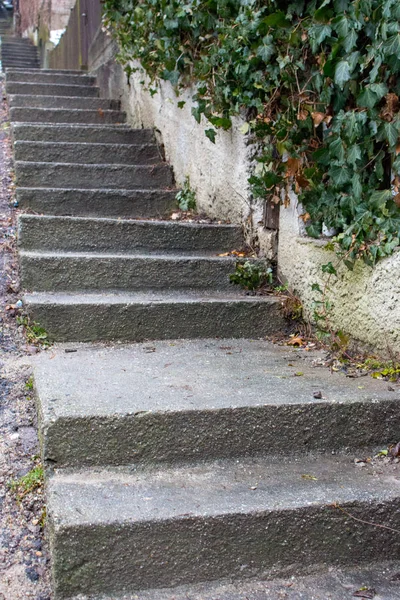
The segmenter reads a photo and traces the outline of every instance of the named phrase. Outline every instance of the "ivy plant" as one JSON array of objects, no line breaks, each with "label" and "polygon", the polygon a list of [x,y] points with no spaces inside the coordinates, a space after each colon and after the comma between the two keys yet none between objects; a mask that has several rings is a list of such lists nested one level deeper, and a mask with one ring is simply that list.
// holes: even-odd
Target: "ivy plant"
[{"label": "ivy plant", "polygon": [[241,115],[247,121],[242,130],[261,146],[256,168],[250,178],[254,195],[266,199],[288,198],[291,188],[297,193],[305,209],[304,218],[309,235],[319,237],[324,226],[334,230],[349,267],[360,257],[371,266],[381,257],[391,254],[399,244],[400,214],[400,3],[396,0],[295,0],[287,2],[279,0],[104,0],[104,24],[113,31],[120,48],[119,58],[130,75],[134,58],[138,60],[152,82],[169,80],[178,92],[189,84],[195,85],[193,116],[198,122],[208,122],[204,133],[214,143],[217,129],[230,129],[233,115]]}]

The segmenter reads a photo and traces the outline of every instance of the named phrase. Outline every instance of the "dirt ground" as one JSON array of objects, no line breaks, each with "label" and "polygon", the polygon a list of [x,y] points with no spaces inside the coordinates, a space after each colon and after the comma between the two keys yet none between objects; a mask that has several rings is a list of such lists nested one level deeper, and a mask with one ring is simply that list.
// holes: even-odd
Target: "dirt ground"
[{"label": "dirt ground", "polygon": [[43,534],[45,515],[42,485],[29,492],[29,485],[18,485],[20,479],[34,468],[40,473],[39,448],[35,425],[35,410],[30,381],[29,355],[38,350],[26,342],[22,334],[22,327],[17,324],[18,308],[13,308],[19,298],[18,276],[15,255],[16,232],[15,227],[16,211],[14,207],[12,161],[11,157],[10,134],[6,105],[4,99],[4,83],[1,79],[0,134],[0,600],[18,600],[22,599],[47,600],[51,599],[48,569],[48,554]]}]

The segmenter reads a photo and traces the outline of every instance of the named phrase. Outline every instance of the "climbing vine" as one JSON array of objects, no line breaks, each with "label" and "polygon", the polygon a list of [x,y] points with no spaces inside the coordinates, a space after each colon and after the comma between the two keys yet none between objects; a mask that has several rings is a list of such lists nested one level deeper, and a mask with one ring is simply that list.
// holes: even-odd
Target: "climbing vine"
[{"label": "climbing vine", "polygon": [[170,81],[178,91],[190,84],[195,84],[193,116],[199,122],[207,122],[205,133],[213,143],[218,128],[229,129],[234,115],[241,115],[246,121],[241,131],[256,141],[261,149],[250,181],[255,197],[286,202],[291,189],[297,193],[304,207],[303,219],[309,235],[319,237],[324,226],[336,232],[336,240],[346,255],[346,264],[350,269],[359,256],[369,264],[391,253],[399,244],[400,216],[400,3],[396,0],[319,0],[286,2],[280,0],[104,0],[104,22],[113,32],[120,46],[120,59],[130,75],[133,59],[138,59],[152,82],[150,93],[156,93],[155,83],[161,79]]}]

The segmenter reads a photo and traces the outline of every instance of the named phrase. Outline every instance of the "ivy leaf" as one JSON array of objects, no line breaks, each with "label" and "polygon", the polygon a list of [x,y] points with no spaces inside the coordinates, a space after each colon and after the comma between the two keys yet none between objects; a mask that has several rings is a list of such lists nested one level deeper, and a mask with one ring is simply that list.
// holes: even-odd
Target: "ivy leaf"
[{"label": "ivy leaf", "polygon": [[222,117],[209,117],[209,120],[215,127],[222,128],[225,130],[229,130],[231,128],[232,124],[231,119]]},{"label": "ivy leaf", "polygon": [[399,136],[399,134],[398,130],[396,126],[393,122],[385,122],[383,128],[384,128],[385,136],[387,140],[390,147],[393,147],[397,145],[397,141]]},{"label": "ivy leaf", "polygon": [[271,44],[264,44],[257,49],[257,56],[259,56],[264,62],[268,62],[275,52],[275,47]]},{"label": "ivy leaf", "polygon": [[361,149],[359,145],[358,144],[354,144],[348,148],[347,155],[347,159],[349,163],[353,165],[362,158]]},{"label": "ivy leaf", "polygon": [[210,141],[215,144],[216,135],[216,131],[213,129],[206,129],[205,132],[205,134]]},{"label": "ivy leaf", "polygon": [[346,52],[350,52],[355,46],[357,42],[358,36],[355,30],[351,29],[347,36],[344,38],[343,43],[344,48]]},{"label": "ivy leaf", "polygon": [[285,13],[281,11],[278,12],[274,13],[273,13],[267,16],[264,20],[264,22],[267,26],[272,27],[288,27],[292,24],[286,18],[286,17]]},{"label": "ivy leaf", "polygon": [[388,55],[393,55],[398,57],[400,54],[400,33],[398,33],[388,38],[386,42],[382,45],[384,49]]},{"label": "ivy leaf", "polygon": [[331,178],[334,185],[339,186],[349,182],[351,178],[350,174],[350,170],[345,167],[335,166],[330,169],[329,174]]},{"label": "ivy leaf", "polygon": [[366,87],[357,98],[357,105],[361,107],[369,108],[373,108],[377,103],[379,99],[378,95],[374,92],[372,91],[370,87]]},{"label": "ivy leaf", "polygon": [[349,81],[351,77],[350,66],[348,61],[344,60],[337,63],[335,70],[334,80],[337,85],[343,89],[344,84]]},{"label": "ivy leaf", "polygon": [[379,208],[381,209],[385,205],[388,200],[392,198],[392,194],[391,190],[379,190],[381,191],[376,191],[372,192],[369,198],[370,205],[374,206],[375,208]]}]

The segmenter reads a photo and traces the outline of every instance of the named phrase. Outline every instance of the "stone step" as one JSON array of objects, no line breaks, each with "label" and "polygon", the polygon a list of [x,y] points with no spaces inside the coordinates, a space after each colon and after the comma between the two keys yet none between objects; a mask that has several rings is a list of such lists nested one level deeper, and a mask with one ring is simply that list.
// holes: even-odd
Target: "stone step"
[{"label": "stone step", "polygon": [[[27,45],[21,46],[13,44],[7,43],[3,43],[0,47],[1,53],[3,56],[6,52],[10,55],[16,55],[20,56],[29,55],[38,55],[37,49],[33,46]],[[15,73],[22,74],[28,71],[27,69],[22,68],[14,70],[6,71],[6,78],[8,73]]]},{"label": "stone step", "polygon": [[150,165],[94,164],[90,165],[66,163],[28,162],[19,161],[15,162],[16,186],[49,187],[53,186],[62,188],[75,187],[75,186],[88,189],[119,189],[145,188],[156,189],[173,187],[173,176],[170,166],[165,163]]},{"label": "stone step", "polygon": [[22,250],[65,251],[87,251],[108,252],[117,249],[120,253],[138,251],[151,248],[154,252],[161,251],[180,251],[188,253],[205,252],[221,253],[243,247],[243,236],[241,227],[234,225],[226,225],[168,221],[128,220],[119,219],[39,216],[26,214],[20,214],[18,221],[18,245]]},{"label": "stone step", "polygon": [[[4,68],[8,66],[12,66],[24,64],[25,60],[14,59],[10,60],[6,59],[2,59],[1,62],[2,67]],[[34,62],[30,63],[30,68],[35,68],[39,69],[40,66],[38,62]]]},{"label": "stone step", "polygon": [[161,152],[156,144],[111,144],[60,142],[32,142],[16,141],[14,145],[14,152],[15,160],[20,161],[54,162],[59,163],[102,164],[122,164],[127,165],[150,164],[159,163],[162,159]]},{"label": "stone step", "polygon": [[202,291],[195,292],[159,292],[91,294],[41,293],[26,294],[24,300],[27,311],[33,320],[40,323],[47,331],[50,339],[56,341],[93,341],[104,340],[137,341],[156,339],[229,337],[261,337],[281,331],[285,321],[282,316],[280,300],[269,297],[246,296],[234,291],[222,293]]},{"label": "stone step", "polygon": [[37,69],[39,62],[37,58],[33,56],[31,57],[19,57],[11,55],[10,56],[2,55],[1,60],[3,69],[11,66],[18,65],[29,65],[33,69]]},{"label": "stone step", "polygon": [[[62,599],[78,594],[119,594],[157,587],[174,586],[227,578],[239,580],[265,576],[273,571],[276,576],[293,574],[317,564],[333,565],[370,562],[377,559],[386,560],[399,555],[400,502],[398,484],[392,485],[400,466],[374,476],[373,467],[356,468],[350,456],[322,456],[221,461],[195,465],[149,470],[124,469],[116,471],[85,471],[56,474],[48,480],[47,510],[50,542],[53,558],[53,577],[56,597]],[[380,524],[380,528],[366,525],[364,521]]]},{"label": "stone step", "polygon": [[[76,70],[58,69],[60,70],[52,69],[41,69],[42,74],[43,73],[64,74],[79,75],[81,74],[86,75],[87,73],[88,72],[80,70]],[[19,72],[23,71],[24,72],[29,71],[28,69],[14,68],[16,69],[11,69],[6,71],[6,75],[9,71],[12,72]]]},{"label": "stone step", "polygon": [[42,72],[44,71],[37,72],[27,71],[8,71],[6,74],[6,82],[31,83],[51,85],[55,84],[66,85],[93,86],[96,82],[96,78],[92,76],[88,75],[83,72],[77,75],[69,74],[54,73],[50,71]]},{"label": "stone step", "polygon": [[[400,563],[396,561],[382,561],[377,563],[364,563],[359,566],[321,566],[311,569],[312,575],[283,575],[279,578],[257,579],[251,578],[240,581],[224,580],[166,588],[141,590],[139,594],[135,592],[131,594],[99,596],[91,596],[91,600],[346,600],[354,600],[356,591],[360,598],[364,589],[364,600],[376,591],[378,595],[373,596],[374,600],[394,600],[399,598],[399,583]],[[74,600],[89,600],[80,595]]]},{"label": "stone step", "polygon": [[[397,397],[381,381],[363,379],[364,389],[360,389],[359,380],[350,380],[342,373],[331,373],[328,369],[314,366],[313,361],[321,354],[305,355],[304,351],[274,345],[264,340],[229,339],[175,340],[171,343],[161,341],[115,347],[78,344],[65,348],[61,345],[35,359],[34,374],[40,417],[40,435],[44,460],[55,467],[97,466],[164,463],[270,454],[295,456],[312,451],[358,451],[362,457],[367,456],[362,448],[388,444],[397,441],[400,423]],[[250,316],[243,311],[238,316],[231,303],[230,313],[208,316],[212,320],[201,323],[211,336],[217,336],[227,319],[225,334],[231,334]],[[254,321],[254,336],[264,335],[266,324],[272,329],[282,324],[276,302],[266,301],[263,315],[257,303],[264,300],[252,297],[246,301],[258,313],[259,329]],[[191,336],[193,314],[182,303],[178,315],[185,326],[178,330]],[[153,322],[161,316],[155,303],[139,315],[130,314],[144,327],[146,318]],[[60,328],[69,333],[74,326],[73,314],[65,312],[60,318]],[[77,309],[78,327],[84,324],[85,315],[94,320],[84,308],[84,316]],[[171,306],[163,327],[164,334],[170,329],[172,313]],[[314,399],[314,392],[321,392],[322,399]],[[103,312],[104,328],[109,317]],[[129,319],[121,312],[116,318]],[[143,332],[143,339],[151,337]]]},{"label": "stone step", "polygon": [[36,83],[25,83],[11,82],[12,81],[6,83],[6,90],[7,94],[17,94],[40,95],[54,95],[58,96],[62,95],[69,96],[98,97],[99,95],[99,89],[94,86],[89,86],[54,84]]},{"label": "stone step", "polygon": [[67,292],[91,292],[160,290],[228,290],[233,287],[228,276],[235,271],[236,258],[228,257],[202,256],[170,254],[128,253],[124,254],[118,253],[76,252],[56,253],[20,250],[19,255],[21,274],[21,282],[23,289],[38,292],[62,291]]},{"label": "stone step", "polygon": [[124,123],[126,119],[125,113],[120,111],[96,109],[98,110],[88,109],[74,109],[52,108],[38,108],[12,107],[10,110],[10,119],[12,122],[59,123],[69,123],[100,124]]},{"label": "stone step", "polygon": [[155,139],[153,130],[149,129],[132,129],[125,125],[104,125],[64,124],[32,124],[17,123],[12,125],[12,133],[14,141],[20,140],[25,141],[61,142],[94,143],[127,144],[141,144],[154,143]]},{"label": "stone step", "polygon": [[17,205],[22,209],[50,215],[67,215],[89,217],[142,218],[162,218],[168,216],[176,207],[176,190],[150,189],[133,190],[129,189],[103,189],[99,190],[87,189],[27,188],[18,187],[16,191]]},{"label": "stone step", "polygon": [[3,60],[13,58],[21,60],[25,60],[29,61],[31,59],[38,60],[37,51],[29,49],[16,51],[13,49],[1,48],[1,56]]},{"label": "stone step", "polygon": [[120,102],[116,100],[112,100],[100,98],[57,96],[41,96],[19,95],[10,95],[8,99],[10,107],[48,108],[81,109],[90,109],[95,110],[99,109],[106,110],[120,110]]}]

